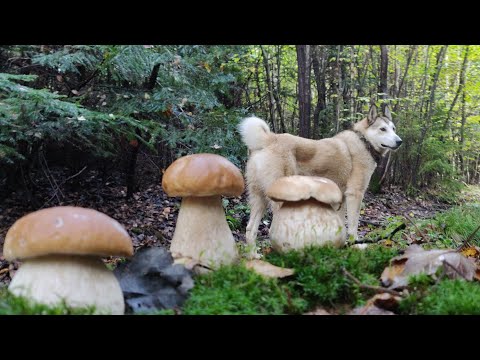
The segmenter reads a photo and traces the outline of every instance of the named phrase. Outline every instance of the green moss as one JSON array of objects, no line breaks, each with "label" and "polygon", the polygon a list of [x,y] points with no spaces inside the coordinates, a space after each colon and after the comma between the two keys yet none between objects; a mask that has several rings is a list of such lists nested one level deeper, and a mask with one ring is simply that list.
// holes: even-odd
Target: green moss
[{"label": "green moss", "polygon": [[396,250],[375,245],[371,245],[365,251],[352,248],[337,249],[330,247],[313,247],[298,251],[294,251],[284,254],[269,254],[267,260],[278,266],[295,268],[296,276],[287,282],[292,294],[306,299],[311,307],[319,304],[326,305],[333,305],[339,303],[362,303],[366,295],[365,290],[360,291],[359,287],[345,276],[342,269],[344,268],[365,284],[377,285],[381,273],[388,264],[390,259],[398,254]]},{"label": "green moss", "polygon": [[212,273],[195,277],[195,286],[192,290],[189,298],[184,305],[182,313],[190,315],[235,314],[273,314],[296,313],[306,310],[306,303],[298,297],[292,297],[287,286],[283,282],[276,279],[266,279],[241,265],[223,267]]},{"label": "green moss", "polygon": [[480,285],[476,282],[469,282],[457,279],[455,280],[445,279],[427,289],[423,288],[413,290],[411,294],[404,300],[400,304],[399,308],[401,313],[408,314],[443,315],[480,315]]},{"label": "green moss", "polygon": [[95,307],[81,308],[73,308],[69,307],[64,303],[60,303],[59,305],[52,307],[41,304],[37,304],[25,298],[15,296],[9,293],[5,287],[0,290],[0,315],[89,315],[95,313]]}]

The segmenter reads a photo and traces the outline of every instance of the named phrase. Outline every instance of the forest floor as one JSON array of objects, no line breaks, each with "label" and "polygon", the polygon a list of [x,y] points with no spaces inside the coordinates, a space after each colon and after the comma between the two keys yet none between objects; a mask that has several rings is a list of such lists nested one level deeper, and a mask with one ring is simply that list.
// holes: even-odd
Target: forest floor
[{"label": "forest floor", "polygon": [[[150,184],[142,178],[140,190],[130,199],[125,198],[126,188],[121,174],[109,174],[108,178],[102,179],[97,170],[85,171],[74,179],[76,184],[63,180],[68,178],[63,168],[51,169],[51,175],[56,181],[55,188],[40,176],[36,182],[35,207],[25,201],[25,194],[20,191],[13,193],[7,198],[0,201],[0,254],[2,254],[4,238],[9,228],[17,219],[30,212],[43,208],[60,205],[78,206],[95,209],[108,215],[120,222],[131,235],[135,249],[152,246],[169,246],[174,231],[181,199],[168,197],[162,190],[159,179],[151,179]],[[373,230],[384,225],[386,221],[397,216],[419,219],[432,217],[436,213],[448,209],[449,205],[421,196],[414,198],[408,197],[397,188],[393,187],[379,194],[366,193],[361,212],[359,234],[361,238]],[[245,193],[241,197],[224,200],[227,217],[236,240],[243,242],[245,238],[244,234],[249,215]],[[0,283],[8,284],[19,264],[10,264],[0,255]],[[267,214],[262,221],[259,232],[261,251],[269,254],[268,229],[271,215]],[[480,194],[473,194],[480,200]],[[106,260],[113,263],[117,259]]]}]

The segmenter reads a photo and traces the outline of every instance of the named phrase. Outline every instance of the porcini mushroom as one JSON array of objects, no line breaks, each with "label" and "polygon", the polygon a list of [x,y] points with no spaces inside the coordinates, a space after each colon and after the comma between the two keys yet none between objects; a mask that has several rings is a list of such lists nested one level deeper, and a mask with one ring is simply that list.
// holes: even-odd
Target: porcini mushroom
[{"label": "porcini mushroom", "polygon": [[282,202],[281,207],[274,213],[270,229],[270,238],[274,249],[281,252],[293,249],[299,249],[311,245],[321,245],[331,244],[339,248],[345,244],[346,236],[345,224],[338,210],[342,202],[343,193],[334,182],[326,178],[295,175],[278,179],[268,189],[267,194],[272,200]]},{"label": "porcini mushroom", "polygon": [[64,302],[68,307],[77,308],[95,307],[95,313],[124,314],[124,298],[119,284],[113,273],[102,263],[101,256],[133,256],[132,241],[125,229],[115,220],[97,210],[68,206],[61,206],[39,210],[17,220],[7,233],[3,250],[5,258],[10,261],[19,259],[22,263],[12,280],[8,289],[12,294],[27,298],[37,303],[54,306]]},{"label": "porcini mushroom", "polygon": [[232,264],[238,257],[238,251],[231,231],[227,223],[224,210],[222,206],[221,195],[230,196],[240,196],[244,189],[244,181],[240,171],[236,166],[223,157],[215,154],[204,153],[184,156],[176,160],[168,167],[163,176],[162,186],[167,195],[173,197],[183,197],[170,250],[174,259],[190,258],[208,267],[215,268],[223,264]]}]

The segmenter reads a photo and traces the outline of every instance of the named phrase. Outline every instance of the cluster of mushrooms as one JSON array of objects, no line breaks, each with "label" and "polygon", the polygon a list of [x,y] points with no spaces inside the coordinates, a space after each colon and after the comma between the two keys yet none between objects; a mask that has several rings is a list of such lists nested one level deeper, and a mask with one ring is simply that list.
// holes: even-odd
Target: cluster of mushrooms
[{"label": "cluster of mushrooms", "polygon": [[[132,241],[126,230],[115,220],[96,210],[77,207],[61,206],[36,211],[17,220],[7,233],[3,250],[5,258],[10,261],[21,260],[22,264],[9,285],[9,290],[12,294],[30,299],[37,303],[52,305],[63,303],[73,308],[94,307],[97,314],[124,314],[125,309],[123,293],[117,279],[102,261],[102,257],[113,256],[129,257],[133,255]],[[170,248],[170,252],[177,263],[193,262],[210,269],[237,262],[241,258],[227,222],[222,204],[222,196],[240,196],[246,187],[240,170],[224,157],[213,154],[195,154],[179,158],[168,167],[163,176],[162,187],[168,196],[183,198]],[[278,179],[267,191],[267,195],[281,206],[274,214],[270,230],[270,238],[274,249],[281,252],[313,245],[331,244],[338,247],[343,246],[346,239],[344,221],[338,210],[342,201],[342,193],[335,183],[325,177],[289,176]]]}]

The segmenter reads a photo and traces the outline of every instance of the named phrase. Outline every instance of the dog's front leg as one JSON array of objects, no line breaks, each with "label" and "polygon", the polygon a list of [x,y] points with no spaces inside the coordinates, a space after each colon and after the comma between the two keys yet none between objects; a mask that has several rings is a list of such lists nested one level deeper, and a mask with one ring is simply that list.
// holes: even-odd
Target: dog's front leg
[{"label": "dog's front leg", "polygon": [[347,232],[349,239],[353,238],[352,241],[357,240],[358,236],[357,234],[361,203],[363,198],[363,193],[359,191],[348,191],[345,193],[346,197],[347,213],[347,218],[348,228]]}]

